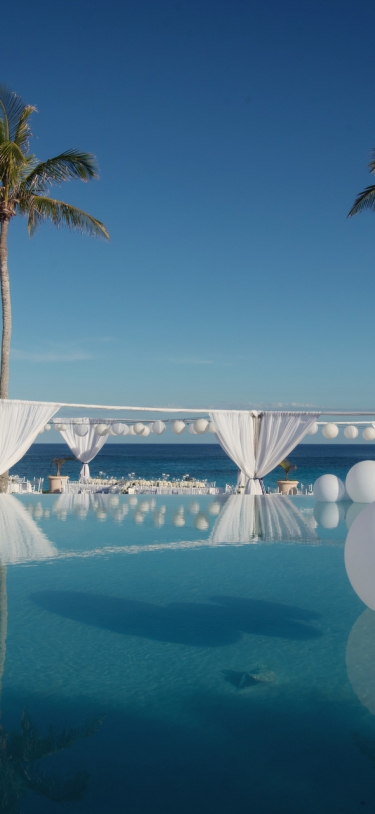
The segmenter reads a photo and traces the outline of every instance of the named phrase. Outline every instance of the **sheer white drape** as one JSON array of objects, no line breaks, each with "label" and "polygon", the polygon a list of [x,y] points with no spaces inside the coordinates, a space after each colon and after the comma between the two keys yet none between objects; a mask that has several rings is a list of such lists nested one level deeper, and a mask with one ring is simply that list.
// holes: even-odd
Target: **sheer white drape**
[{"label": "sheer white drape", "polygon": [[[90,477],[89,462],[93,460],[103,446],[108,437],[107,435],[101,436],[97,435],[95,431],[97,420],[93,423],[87,418],[75,419],[75,424],[67,424],[67,429],[62,431],[61,434],[74,455],[83,464],[80,474],[80,479],[86,479]],[[74,427],[79,424],[83,424],[88,426],[88,432],[85,436],[80,436],[74,432]]]},{"label": "sheer white drape", "polygon": [[210,535],[210,543],[215,544],[229,543],[236,544],[243,544],[262,541],[269,542],[275,541],[294,542],[315,542],[319,539],[309,520],[313,521],[312,513],[305,517],[290,499],[275,495],[270,496],[248,495],[231,495],[225,503],[217,519]]},{"label": "sheer white drape", "polygon": [[210,420],[214,423],[219,442],[228,455],[237,465],[240,471],[238,485],[244,486],[245,494],[262,494],[262,478],[274,469],[299,443],[320,414],[288,412],[239,412],[228,411],[224,413],[210,413]]},{"label": "sheer white drape", "polygon": [[0,474],[5,473],[20,460],[32,444],[42,428],[58,410],[61,405],[36,402],[0,399]]}]

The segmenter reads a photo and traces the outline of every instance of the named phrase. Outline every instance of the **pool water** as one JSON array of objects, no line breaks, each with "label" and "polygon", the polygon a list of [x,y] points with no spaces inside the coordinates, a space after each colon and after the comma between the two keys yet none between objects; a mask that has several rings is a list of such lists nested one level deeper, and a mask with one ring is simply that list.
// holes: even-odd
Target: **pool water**
[{"label": "pool water", "polygon": [[224,814],[236,810],[249,814],[342,814],[375,810],[375,691],[374,668],[375,614],[364,605],[351,586],[344,566],[345,511],[336,528],[321,527],[315,518],[312,498],[217,498],[143,497],[136,504],[132,496],[66,496],[16,497],[2,495],[0,501],[0,667],[2,671],[0,751],[0,811],[45,814],[60,811],[63,799],[76,814],[115,812],[130,814]]}]

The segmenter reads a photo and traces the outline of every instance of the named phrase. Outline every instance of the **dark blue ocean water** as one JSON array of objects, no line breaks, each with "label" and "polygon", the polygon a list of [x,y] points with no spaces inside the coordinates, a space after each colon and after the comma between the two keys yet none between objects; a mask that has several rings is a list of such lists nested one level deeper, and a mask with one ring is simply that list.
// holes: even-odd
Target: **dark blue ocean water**
[{"label": "dark blue ocean water", "polygon": [[[97,476],[103,471],[107,476],[122,477],[135,472],[135,477],[156,478],[168,473],[171,478],[181,477],[185,474],[215,482],[219,486],[236,483],[237,469],[218,444],[154,444],[107,444],[89,466],[92,476]],[[300,444],[288,458],[298,466],[294,477],[306,486],[322,474],[329,473],[336,474],[344,480],[349,469],[358,461],[367,459],[375,460],[375,445],[351,444],[334,445],[318,444]],[[61,457],[71,454],[66,444],[39,444],[35,443],[23,458],[11,471],[27,478],[38,477],[45,477],[55,471],[50,461],[55,457]],[[62,471],[74,480],[78,479],[80,464],[73,462],[67,462]],[[284,476],[281,469],[277,469],[265,478],[265,486],[275,487],[277,479]]]}]

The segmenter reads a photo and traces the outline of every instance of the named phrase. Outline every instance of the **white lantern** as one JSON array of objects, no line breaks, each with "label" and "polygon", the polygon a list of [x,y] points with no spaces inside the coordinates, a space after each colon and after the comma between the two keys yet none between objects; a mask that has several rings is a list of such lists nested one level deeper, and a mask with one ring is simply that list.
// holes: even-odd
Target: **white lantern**
[{"label": "white lantern", "polygon": [[142,433],[145,426],[143,423],[139,422],[137,422],[134,426],[134,430],[135,434],[140,434]]},{"label": "white lantern", "polygon": [[307,434],[312,435],[316,434],[318,431],[319,427],[317,423],[318,422],[314,422],[308,431]]},{"label": "white lantern", "polygon": [[134,425],[130,425],[128,429],[128,434],[132,436],[136,435],[135,428],[134,430]]},{"label": "white lantern", "polygon": [[143,437],[147,437],[151,432],[150,427],[146,425],[143,430],[140,434]]},{"label": "white lantern", "polygon": [[120,435],[124,434],[124,430],[126,426],[125,424],[117,422],[117,423],[112,424],[112,429],[114,434],[116,435]]},{"label": "white lantern", "polygon": [[55,430],[57,431],[61,431],[61,429],[63,425],[60,423],[54,423],[54,425],[53,425]]},{"label": "white lantern", "polygon": [[209,422],[205,419],[203,418],[199,418],[201,419],[197,419],[194,423],[194,428],[197,434],[204,434],[207,430]]},{"label": "white lantern", "polygon": [[210,433],[215,434],[216,432],[216,428],[213,422],[212,421],[208,423],[208,425],[207,432]]},{"label": "white lantern", "polygon": [[83,437],[87,435],[89,431],[89,429],[88,425],[84,424],[78,424],[74,426],[74,433],[79,436]]},{"label": "white lantern", "polygon": [[95,431],[97,435],[101,436],[108,435],[109,431],[109,427],[106,425],[102,423],[103,424],[97,424],[95,427]]},{"label": "white lantern", "polygon": [[46,424],[44,428],[46,430],[44,431],[49,431],[51,429],[51,425],[47,424]]},{"label": "white lantern", "polygon": [[128,435],[129,433],[129,426],[125,424],[124,426],[123,424],[123,430],[121,434],[124,436]]},{"label": "white lantern", "polygon": [[190,425],[189,423],[188,429],[189,433],[194,434],[192,435],[197,434],[193,423],[191,423]]},{"label": "white lantern", "polygon": [[173,422],[172,427],[173,431],[175,434],[179,434],[183,433],[186,427],[186,423],[181,420],[177,420]]},{"label": "white lantern", "polygon": [[357,437],[358,435],[358,429],[356,426],[352,425],[348,425],[344,430],[344,436],[348,439],[353,439]]},{"label": "white lantern", "polygon": [[321,502],[316,503],[314,507],[314,517],[318,524],[324,528],[329,529],[336,528],[345,517],[345,513],[342,505],[330,502]]},{"label": "white lantern", "polygon": [[327,424],[323,426],[322,434],[328,439],[332,439],[336,437],[339,433],[339,429],[337,425],[333,423],[327,423]]},{"label": "white lantern", "polygon": [[67,430],[67,425],[63,423],[59,425],[61,433],[62,432]]},{"label": "white lantern", "polygon": [[336,502],[345,499],[346,495],[345,485],[342,480],[335,475],[331,474],[327,474],[319,477],[314,484],[314,495],[317,501],[332,502]]},{"label": "white lantern", "polygon": [[367,427],[362,431],[362,435],[365,440],[370,441],[374,440],[375,438],[375,429],[372,427]]},{"label": "white lantern", "polygon": [[346,480],[346,489],[349,496],[354,502],[365,503],[370,503],[375,501],[375,461],[367,460],[355,464],[349,471]]},{"label": "white lantern", "polygon": [[161,434],[165,431],[166,427],[166,426],[164,422],[160,420],[155,420],[157,421],[153,422],[152,428],[152,432],[155,434],[159,435]]}]

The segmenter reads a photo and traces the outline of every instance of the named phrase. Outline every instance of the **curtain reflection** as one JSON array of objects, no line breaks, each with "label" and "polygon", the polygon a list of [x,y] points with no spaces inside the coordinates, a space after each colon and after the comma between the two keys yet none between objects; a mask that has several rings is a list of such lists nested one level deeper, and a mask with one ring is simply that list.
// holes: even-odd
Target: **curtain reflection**
[{"label": "curtain reflection", "polygon": [[274,496],[248,496],[234,495],[229,497],[218,517],[210,536],[210,542],[215,543],[249,543],[259,541],[308,542],[318,542],[318,537],[315,531],[312,513],[308,510],[304,515],[289,498]]}]

